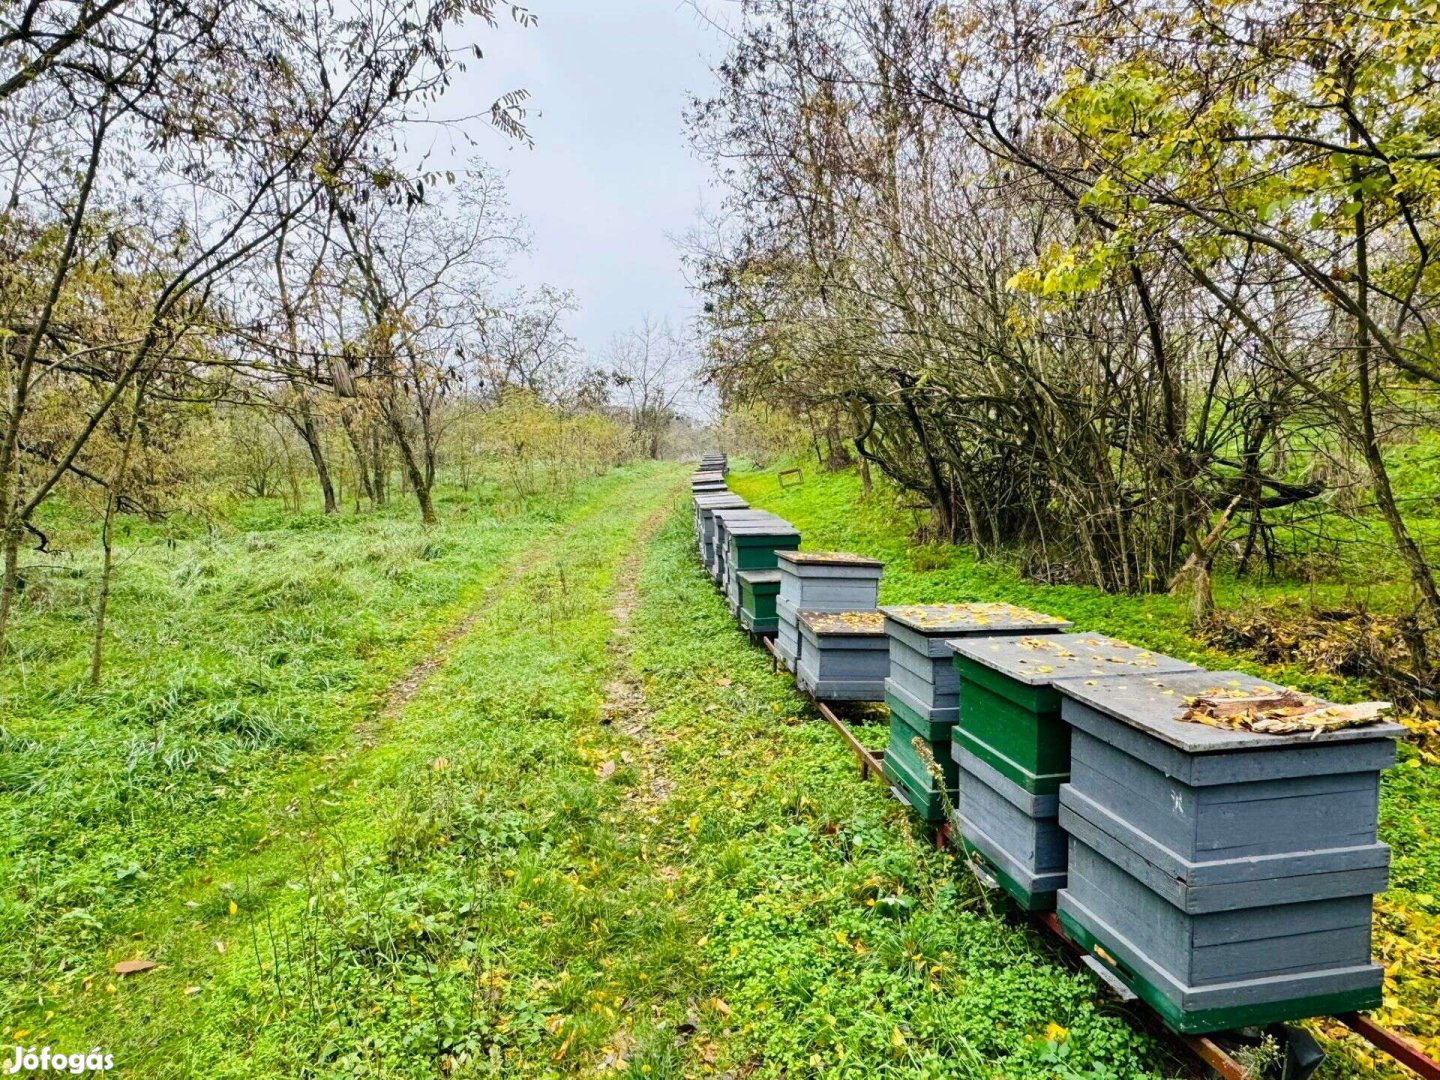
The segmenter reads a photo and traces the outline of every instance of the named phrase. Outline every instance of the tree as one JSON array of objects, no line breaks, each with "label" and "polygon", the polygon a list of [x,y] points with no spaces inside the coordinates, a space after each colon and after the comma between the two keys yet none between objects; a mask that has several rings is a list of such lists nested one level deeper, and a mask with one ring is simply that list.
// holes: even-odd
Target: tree
[{"label": "tree", "polygon": [[466,343],[487,316],[486,299],[505,260],[525,244],[519,223],[508,211],[499,177],[477,166],[453,199],[428,203],[377,198],[338,218],[344,246],[344,296],[355,316],[344,331],[359,395],[374,405],[396,449],[426,526],[436,521],[431,495],[442,428],[447,418],[442,403],[474,386],[476,357]]},{"label": "tree", "polygon": [[691,387],[695,362],[691,345],[665,321],[657,322],[647,316],[636,329],[615,336],[608,350],[606,361],[618,401],[628,414],[634,436],[650,459],[661,457],[662,441],[667,427],[676,414],[676,406]]},{"label": "tree", "polygon": [[[0,154],[11,199],[0,223],[0,243],[9,255],[0,303],[4,313],[0,429],[0,647],[3,643],[18,579],[18,547],[37,510],[64,478],[81,469],[88,444],[109,415],[160,362],[213,362],[194,338],[230,315],[218,298],[239,269],[264,255],[287,228],[374,184],[409,186],[384,153],[414,110],[443,90],[460,59],[449,36],[466,15],[493,22],[500,5],[489,0],[436,0],[423,5],[381,2],[361,20],[320,7],[237,3],[204,7],[159,1],[120,19],[118,6],[37,2],[0,37],[9,74],[0,93]],[[141,295],[120,336],[96,339],[64,321],[106,306],[93,300],[108,274]],[[519,93],[495,104],[490,118],[499,129],[523,136]],[[41,411],[48,401],[85,405]],[[512,4],[512,15],[528,23],[530,15]],[[94,392],[75,399],[76,385]]]}]

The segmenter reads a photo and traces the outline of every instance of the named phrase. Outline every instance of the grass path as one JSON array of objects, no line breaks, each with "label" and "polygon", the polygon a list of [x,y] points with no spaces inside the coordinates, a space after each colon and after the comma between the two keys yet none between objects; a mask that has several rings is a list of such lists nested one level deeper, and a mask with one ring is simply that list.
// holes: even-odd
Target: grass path
[{"label": "grass path", "polygon": [[[543,530],[518,522],[517,545],[462,594],[461,604],[436,610],[434,628],[420,636],[430,653],[373,695],[374,707],[354,710],[354,727],[339,746],[322,746],[307,760],[280,760],[279,782],[250,802],[254,829],[232,830],[234,853],[182,873],[174,890],[152,889],[121,924],[126,934],[98,956],[79,956],[29,993],[30,1007],[6,1017],[5,1033],[59,1045],[100,1040],[127,1049],[116,1060],[150,1069],[173,1059],[173,1076],[216,1054],[238,1073],[250,1070],[249,1047],[231,1041],[237,1029],[226,1010],[263,1017],[248,1005],[269,980],[279,995],[274,969],[284,947],[293,950],[315,927],[294,922],[296,904],[312,907],[334,876],[333,861],[386,844],[404,810],[393,803],[415,771],[442,757],[458,718],[455,707],[437,708],[431,684],[447,669],[444,659],[474,637],[493,639],[530,620],[548,639],[566,619],[580,618],[566,575],[580,575],[576,588],[608,585],[594,556],[597,549],[623,547],[625,529],[677,494],[681,471],[672,467],[642,469],[602,482]],[[160,960],[162,969],[121,980],[109,972],[111,962],[134,955]],[[535,654],[569,664],[557,642],[549,640]],[[514,672],[518,704],[525,708],[526,671]],[[165,830],[153,821],[144,828]]]}]

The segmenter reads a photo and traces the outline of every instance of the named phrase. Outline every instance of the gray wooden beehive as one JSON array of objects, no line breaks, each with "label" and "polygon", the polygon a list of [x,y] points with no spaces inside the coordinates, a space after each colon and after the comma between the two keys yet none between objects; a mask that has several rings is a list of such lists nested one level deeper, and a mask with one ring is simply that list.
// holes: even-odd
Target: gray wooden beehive
[{"label": "gray wooden beehive", "polygon": [[927,820],[944,820],[945,812],[935,777],[926,770],[914,742],[921,739],[930,757],[942,767],[951,803],[960,777],[951,749],[951,729],[959,718],[959,679],[949,641],[967,636],[1058,632],[1072,625],[1063,619],[1002,603],[945,604],[882,607],[890,654],[890,674],[885,683],[885,701],[890,710],[891,739],[885,762],[886,773],[912,807]]},{"label": "gray wooden beehive", "polygon": [[1370,1008],[1379,1003],[1383,972],[1370,959],[1371,896],[1385,887],[1389,852],[1377,839],[1379,776],[1394,760],[1394,739],[1403,730],[1388,722],[1320,734],[1270,735],[1182,721],[1188,698],[1282,689],[1242,673],[1193,672],[1138,680],[1106,678],[1062,683],[1062,715],[1072,730],[1072,772],[1060,793],[1060,822],[1069,835],[1070,874],[1057,902],[1061,920],[1071,934],[1101,957],[1176,1030],[1194,1033]]},{"label": "gray wooden beehive", "polygon": [[778,627],[776,645],[781,661],[789,670],[794,671],[800,644],[798,614],[801,610],[817,612],[864,611],[875,610],[883,565],[880,561],[851,553],[790,551],[778,554],[777,567],[782,574],[777,606]]},{"label": "gray wooden beehive", "polygon": [[1090,681],[1123,673],[1135,677],[1196,670],[1193,664],[1096,634],[1055,633],[950,639],[961,678],[960,718],[952,730],[953,742],[989,767],[989,772],[962,776],[956,803],[959,830],[969,850],[987,864],[1004,889],[1026,910],[1046,910],[1055,905],[1055,890],[1063,880],[1063,867],[1031,860],[1018,877],[1009,868],[1020,852],[998,848],[996,835],[1017,825],[1016,810],[1028,814],[1029,839],[1025,848],[1038,854],[1055,851],[1060,846],[1055,800],[1033,798],[1054,795],[1070,772],[1070,729],[1060,717],[1060,686],[1068,679]]},{"label": "gray wooden beehive", "polygon": [[740,496],[726,492],[720,493],[698,495],[694,497],[697,544],[700,552],[702,564],[709,570],[714,557],[713,550],[715,524],[712,513],[719,509],[748,509],[748,503]]},{"label": "gray wooden beehive", "polygon": [[797,685],[819,700],[879,701],[883,699],[885,679],[889,670],[889,653],[882,616],[878,611],[816,612],[800,611],[798,615],[800,651],[796,669]]},{"label": "gray wooden beehive", "polygon": [[1057,823],[1058,795],[1030,793],[957,743],[951,743],[952,756],[958,766],[957,787],[963,795],[957,799],[955,824],[967,849],[978,854],[994,869],[998,882],[1028,910],[1047,910],[1054,905],[1057,890],[1065,883],[1068,841]]},{"label": "gray wooden beehive", "polygon": [[725,566],[727,542],[726,533],[730,523],[738,524],[747,521],[781,520],[767,511],[749,508],[714,509],[711,514],[713,529],[711,552],[711,559],[707,567],[715,584],[723,587],[725,576]]},{"label": "gray wooden beehive", "polygon": [[[1003,603],[954,603],[882,607],[891,656],[891,673],[886,685],[887,703],[931,740],[949,740],[948,728],[959,719],[959,676],[948,640],[963,637],[1054,633],[1070,628],[1072,624],[1064,619]],[[948,758],[948,747],[939,756]]]}]

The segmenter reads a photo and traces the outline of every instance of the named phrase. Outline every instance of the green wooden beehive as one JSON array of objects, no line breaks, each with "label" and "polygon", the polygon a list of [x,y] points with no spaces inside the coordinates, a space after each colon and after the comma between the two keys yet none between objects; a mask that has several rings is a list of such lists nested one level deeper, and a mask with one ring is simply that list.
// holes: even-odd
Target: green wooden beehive
[{"label": "green wooden beehive", "polygon": [[[882,768],[896,795],[910,806],[923,819],[931,823],[945,820],[947,796],[956,789],[957,767],[952,759],[935,757],[931,745],[921,732],[910,726],[902,717],[892,712],[888,742],[882,762]],[[915,744],[918,740],[927,747],[945,779],[944,793]]]},{"label": "green wooden beehive", "polygon": [[740,606],[739,617],[742,627],[749,632],[759,634],[774,634],[778,628],[778,618],[776,604],[782,575],[778,569],[741,570],[736,573],[740,594]]},{"label": "green wooden beehive", "polygon": [[739,573],[748,570],[775,570],[777,551],[797,549],[801,544],[800,533],[782,519],[770,514],[770,519],[762,521],[733,521],[726,519],[725,543],[726,549],[721,585],[731,610],[738,618],[741,608]]},{"label": "green wooden beehive", "polygon": [[[980,853],[1010,895],[1027,911],[1053,908],[1057,889],[1064,885],[1065,868],[1054,797],[1070,774],[1071,728],[1061,719],[1061,696],[1056,684],[1118,676],[1140,676],[1197,670],[1192,664],[1098,634],[1069,633],[951,640],[960,681],[959,718],[952,734],[956,757],[970,755],[977,764],[963,776],[957,816],[966,846]],[[1006,837],[1024,837],[1024,850],[1006,850]]]},{"label": "green wooden beehive", "polygon": [[1055,684],[1061,680],[1149,674],[1196,670],[1193,664],[1097,634],[1067,633],[1008,637],[957,639],[952,644],[961,684],[959,721],[953,734],[972,753],[1031,794],[1054,794],[1069,775],[1070,729],[1060,718],[1060,695]]}]

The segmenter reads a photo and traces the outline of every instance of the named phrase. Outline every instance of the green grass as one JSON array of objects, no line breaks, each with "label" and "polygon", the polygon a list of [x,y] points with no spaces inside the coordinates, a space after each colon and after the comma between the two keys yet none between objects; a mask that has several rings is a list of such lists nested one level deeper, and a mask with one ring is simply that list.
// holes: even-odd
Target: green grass
[{"label": "green grass", "polygon": [[[515,512],[452,502],[440,527],[425,533],[400,513],[333,520],[239,508],[246,526],[216,536],[138,537],[124,568],[113,669],[99,692],[83,685],[84,603],[56,598],[21,621],[25,677],[11,676],[5,739],[27,757],[5,771],[6,874],[0,959],[8,976],[0,1038],[73,1051],[103,1045],[127,1075],[458,1077],[635,1076],[1089,1078],[1193,1075],[1173,1044],[1144,1034],[1030,924],[989,909],[962,866],[876,783],[862,783],[846,747],[736,628],[696,562],[680,467],[636,466]],[[955,549],[908,549],[906,521],[880,500],[860,501],[853,477],[828,476],[781,496],[768,475],[737,475],[734,485],[798,523],[809,547],[864,550],[887,558],[885,599],[1009,598],[1173,652],[1191,648],[1170,602],[1033,586]],[[1386,833],[1397,848],[1395,901],[1380,916],[1413,929],[1434,886],[1435,771],[1408,761],[1386,784]],[[1421,994],[1429,953],[1415,940],[1395,973],[1393,1013],[1417,1033],[1436,1011]],[[439,661],[398,707],[384,708],[395,683],[437,649]],[[120,978],[110,966],[130,956],[158,960],[160,968]],[[1365,1062],[1337,1056],[1326,1076],[1367,1075]],[[189,750],[168,763],[163,749],[120,761],[133,744],[169,746]]]},{"label": "green grass", "polygon": [[[15,637],[24,666],[7,668],[4,772],[1,783],[0,969],[6,976],[0,1015],[84,1037],[115,981],[104,973],[113,958],[161,952],[155,944],[174,939],[223,955],[187,929],[228,917],[229,904],[265,904],[302,886],[322,835],[349,843],[353,834],[374,839],[376,817],[363,792],[410,737],[404,718],[380,715],[386,689],[434,647],[436,636],[465,611],[484,604],[504,573],[548,541],[637,513],[632,501],[671,490],[678,475],[673,468],[644,467],[613,473],[567,498],[548,500],[503,518],[452,500],[439,527],[422,531],[404,506],[379,516],[275,515],[263,529],[140,545],[121,570],[112,615],[116,633],[106,682],[92,690],[83,679],[87,613],[82,603],[53,600],[24,610]],[[548,580],[546,604],[565,605],[569,590]]]},{"label": "green grass", "polygon": [[[1007,601],[1066,617],[1081,630],[1096,630],[1215,669],[1235,669],[1257,674],[1341,700],[1361,700],[1372,693],[1368,686],[1291,665],[1265,667],[1244,656],[1226,655],[1193,638],[1186,604],[1166,595],[1113,595],[1089,586],[1050,586],[1025,580],[1012,562],[980,560],[966,546],[914,546],[909,539],[921,522],[916,512],[902,509],[894,493],[879,485],[866,497],[855,472],[807,473],[803,485],[782,489],[774,472],[736,472],[730,476],[731,487],[754,505],[776,512],[797,526],[807,549],[852,551],[885,560],[880,603],[918,603],[963,600]],[[1378,906],[1376,954],[1389,970],[1386,1006],[1380,1018],[1420,1037],[1434,1054],[1440,1051],[1440,883],[1440,768],[1424,764],[1414,748],[1401,744],[1399,766],[1387,773],[1382,784],[1381,838],[1392,847],[1391,888]],[[1216,581],[1216,601],[1221,606],[1315,596],[1323,602],[1340,601],[1354,587],[1342,581],[1257,583],[1223,578]],[[1393,582],[1373,584],[1370,600],[1402,591]],[[1346,1045],[1364,1054],[1351,1040]]]}]

